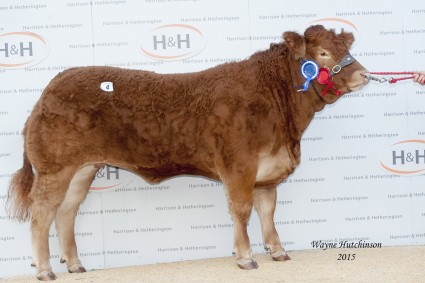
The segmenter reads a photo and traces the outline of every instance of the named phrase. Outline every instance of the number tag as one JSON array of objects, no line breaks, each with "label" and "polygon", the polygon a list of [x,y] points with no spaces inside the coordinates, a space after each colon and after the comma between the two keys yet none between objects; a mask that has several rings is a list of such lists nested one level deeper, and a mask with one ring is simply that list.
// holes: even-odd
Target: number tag
[{"label": "number tag", "polygon": [[108,92],[112,92],[114,91],[113,84],[112,82],[103,82],[100,84],[100,88],[104,91]]}]

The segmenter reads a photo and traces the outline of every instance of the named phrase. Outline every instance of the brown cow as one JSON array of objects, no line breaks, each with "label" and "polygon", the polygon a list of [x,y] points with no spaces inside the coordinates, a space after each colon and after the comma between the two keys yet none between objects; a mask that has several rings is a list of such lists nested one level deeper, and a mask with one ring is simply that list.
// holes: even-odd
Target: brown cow
[{"label": "brown cow", "polygon": [[[74,222],[80,204],[84,199],[97,170],[105,164],[121,167],[138,174],[153,183],[181,174],[200,175],[223,182],[234,227],[234,251],[238,266],[243,269],[256,269],[247,232],[247,225],[253,206],[259,214],[265,248],[274,260],[284,261],[289,259],[279,239],[273,220],[276,201],[276,187],[290,175],[300,162],[300,144],[301,136],[316,112],[340,98],[337,94],[359,89],[368,82],[363,74],[367,72],[357,61],[340,69],[338,65],[347,53],[355,37],[350,33],[336,34],[319,26],[311,26],[302,36],[294,32],[283,33],[284,42],[271,45],[268,50],[258,52],[243,61],[223,64],[200,72],[184,74],[157,74],[152,72],[105,67],[72,68],[57,75],[46,88],[27,121],[24,130],[25,137],[23,166],[13,177],[9,188],[10,216],[21,221],[30,219],[34,261],[37,271],[37,279],[52,280],[56,278],[49,263],[48,231],[51,224],[55,219],[61,250],[61,262],[66,262],[69,272],[85,272],[79,260],[74,235]],[[299,70],[306,59],[315,61],[320,67],[329,66],[337,73],[332,77],[333,88],[323,97],[326,85],[312,83],[306,92],[296,91],[306,80]],[[101,82],[113,82],[113,91],[105,91],[100,88]]]}]

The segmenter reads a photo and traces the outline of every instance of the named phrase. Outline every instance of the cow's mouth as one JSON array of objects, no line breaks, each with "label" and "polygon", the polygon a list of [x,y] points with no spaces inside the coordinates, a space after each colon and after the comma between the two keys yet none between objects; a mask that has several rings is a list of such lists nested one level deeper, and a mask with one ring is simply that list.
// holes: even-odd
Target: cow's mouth
[{"label": "cow's mouth", "polygon": [[365,86],[365,83],[362,83],[354,86],[350,86],[349,89],[350,92],[355,91],[357,91],[361,89]]},{"label": "cow's mouth", "polygon": [[368,71],[367,71],[360,73],[361,78],[362,76],[362,81],[357,84],[355,84],[352,86],[348,86],[348,89],[351,91],[357,91],[361,89],[366,85],[368,84],[370,80],[370,76]]}]

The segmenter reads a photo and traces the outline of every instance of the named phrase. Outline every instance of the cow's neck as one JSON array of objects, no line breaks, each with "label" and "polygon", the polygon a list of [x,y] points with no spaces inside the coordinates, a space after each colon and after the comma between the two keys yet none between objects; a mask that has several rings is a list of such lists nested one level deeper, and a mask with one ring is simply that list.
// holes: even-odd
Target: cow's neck
[{"label": "cow's neck", "polygon": [[[297,92],[297,86],[301,87],[305,80],[302,76],[300,70],[300,64],[286,48],[285,44],[277,44],[269,49],[264,55],[263,59],[263,77],[268,85],[275,100],[279,107],[284,125],[289,128],[291,137],[300,140],[303,133],[312,120],[315,113],[322,110],[326,104],[317,95],[311,86],[307,92]],[[264,74],[267,69],[267,75]]]},{"label": "cow's neck", "polygon": [[[292,89],[291,94],[296,102],[294,111],[296,116],[298,117],[298,122],[296,126],[300,135],[304,132],[312,120],[316,112],[323,110],[326,104],[321,98],[317,91],[314,90],[313,85],[310,85],[307,92],[298,92],[297,89]],[[292,78],[292,85],[297,86],[302,86],[306,79],[302,75],[300,69],[300,62],[294,59],[292,54],[288,54],[287,58],[288,60],[288,65],[290,68],[291,74],[296,74]]]}]

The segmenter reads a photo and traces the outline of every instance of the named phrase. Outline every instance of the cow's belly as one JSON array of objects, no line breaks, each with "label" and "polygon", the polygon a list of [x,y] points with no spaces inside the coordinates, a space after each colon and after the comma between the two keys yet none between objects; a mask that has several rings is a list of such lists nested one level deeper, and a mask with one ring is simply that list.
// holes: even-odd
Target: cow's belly
[{"label": "cow's belly", "polygon": [[259,161],[259,165],[257,170],[256,181],[258,183],[280,182],[284,180],[288,175],[292,173],[296,165],[291,159],[286,148],[282,147],[276,155],[266,155],[261,157]]}]

